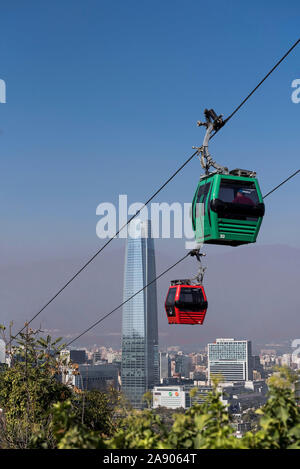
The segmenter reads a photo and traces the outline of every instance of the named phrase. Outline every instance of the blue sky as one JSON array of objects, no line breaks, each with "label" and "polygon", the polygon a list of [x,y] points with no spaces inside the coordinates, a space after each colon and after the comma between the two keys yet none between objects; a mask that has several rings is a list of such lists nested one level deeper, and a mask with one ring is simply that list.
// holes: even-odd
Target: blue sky
[{"label": "blue sky", "polygon": [[[96,206],[102,202],[117,202],[119,194],[128,194],[129,202],[144,201],[192,152],[192,146],[201,144],[204,131],[196,126],[205,107],[212,107],[226,117],[299,36],[299,2],[253,1],[248,3],[237,1],[151,1],[63,1],[44,2],[28,0],[7,2],[1,6],[0,32],[1,76],[7,83],[7,104],[0,104],[0,139],[1,157],[0,176],[1,256],[9,261],[15,257],[72,256],[76,251],[89,256],[101,243],[96,236]],[[228,166],[256,169],[264,193],[299,167],[299,120],[300,106],[291,102],[291,82],[300,76],[300,50],[299,46],[212,142],[211,151],[216,160]],[[259,243],[282,243],[299,247],[299,179],[295,179],[268,199],[264,224]],[[160,195],[156,201],[191,202],[201,169],[196,158]]]},{"label": "blue sky", "polygon": [[[146,200],[192,152],[192,145],[201,145],[204,131],[196,126],[197,121],[203,119],[203,108],[211,107],[226,117],[299,37],[300,1],[251,1],[147,1],[55,0],[51,2],[12,0],[1,5],[0,28],[0,76],[7,84],[7,104],[0,104],[0,257],[0,310],[3,321],[16,320],[17,326],[32,316],[41,306],[102,243],[96,236],[96,208],[100,202],[117,203],[119,194],[127,194],[129,203]],[[299,305],[296,282],[300,251],[294,250],[286,260],[286,251],[253,246],[254,251],[229,251],[233,258],[232,275],[227,274],[228,260],[221,247],[208,249],[220,257],[207,257],[210,310],[206,323],[212,337],[234,334],[254,338],[269,328],[268,321],[284,337],[289,337],[298,317]],[[300,45],[210,144],[210,151],[217,161],[232,168],[238,167],[257,170],[263,194],[299,167],[299,123],[300,105],[291,101],[291,82],[300,77]],[[46,327],[76,333],[116,305],[121,298],[121,278],[124,242],[115,240],[109,247],[115,254],[111,259],[109,250],[58,299],[40,319]],[[300,249],[299,175],[266,200],[266,213],[258,241],[261,246],[284,244]],[[156,202],[191,202],[201,170],[196,157],[157,198]],[[247,321],[240,321],[240,301],[231,293],[235,283],[234,271],[243,269],[244,258],[251,288],[253,275],[262,305],[255,314],[266,322],[264,326],[252,316],[252,303],[247,304]],[[159,272],[184,255],[184,242],[165,241],[156,243]],[[277,321],[273,325],[272,313],[278,278],[277,268],[284,273],[280,279],[288,293],[290,318],[285,321],[286,330],[281,331],[281,303],[277,302]],[[159,315],[163,330],[170,343],[177,343],[182,334],[172,335],[164,317],[163,300],[170,277],[165,277],[159,285]],[[104,330],[119,335],[119,322],[114,317]],[[188,263],[174,273],[175,277],[191,271]],[[207,343],[207,328],[200,330],[203,343]],[[270,282],[269,291],[265,288],[265,277]],[[194,341],[198,340],[199,332],[195,331]]]}]

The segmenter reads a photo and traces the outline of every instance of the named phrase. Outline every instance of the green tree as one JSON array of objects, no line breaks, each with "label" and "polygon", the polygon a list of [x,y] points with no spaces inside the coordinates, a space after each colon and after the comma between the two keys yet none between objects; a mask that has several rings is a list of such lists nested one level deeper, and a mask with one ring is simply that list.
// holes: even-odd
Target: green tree
[{"label": "green tree", "polygon": [[144,393],[142,400],[144,402],[146,402],[148,408],[151,408],[153,399],[152,392],[150,391],[146,391],[148,392]]},{"label": "green tree", "polygon": [[167,436],[167,432],[161,420],[160,416],[149,410],[139,411],[134,409],[121,423],[120,427],[117,430],[112,438],[106,442],[107,446],[112,449],[154,449],[159,447],[160,441],[165,440]]},{"label": "green tree", "polygon": [[260,428],[256,434],[248,433],[244,436],[244,440],[249,447],[263,449],[300,449],[300,412],[295,399],[294,390],[294,383],[298,379],[297,375],[288,368],[283,367],[277,369],[277,372],[272,375],[268,380],[269,390],[269,397],[267,403],[255,412],[260,416],[259,424]]},{"label": "green tree", "polygon": [[166,441],[161,442],[159,448],[184,449],[215,449],[238,448],[242,446],[240,441],[235,438],[233,434],[234,432],[227,409],[220,400],[220,395],[215,388],[213,392],[209,393],[204,404],[195,404],[183,414],[175,414],[173,427],[169,433]]},{"label": "green tree", "polygon": [[71,400],[73,410],[75,413],[77,421],[81,420],[89,430],[95,431],[108,437],[112,436],[118,421],[117,415],[120,403],[121,403],[120,393],[113,389],[112,389],[105,393],[95,390],[73,393]]},{"label": "green tree", "polygon": [[1,373],[0,386],[0,407],[4,410],[0,423],[0,447],[21,448],[31,447],[33,437],[41,432],[51,448],[55,444],[51,432],[51,412],[52,404],[58,401],[63,401],[71,396],[71,391],[57,380],[58,364],[56,358],[59,348],[56,347],[57,341],[52,342],[49,336],[45,339],[36,338],[39,331],[34,331],[26,326],[26,332],[21,333],[16,345],[13,349],[13,365]]},{"label": "green tree", "polygon": [[[105,448],[118,449],[251,449],[300,449],[300,415],[299,408],[295,399],[294,384],[299,377],[287,368],[279,368],[269,379],[269,397],[267,403],[260,409],[256,411],[257,420],[254,432],[247,432],[242,439],[235,438],[233,425],[229,413],[221,401],[216,382],[213,390],[203,404],[194,404],[188,411],[167,412],[163,409],[138,411],[130,409],[125,405],[121,395],[115,391],[105,394],[95,391],[84,392],[73,389],[61,384],[57,378],[61,370],[61,365],[58,356],[61,347],[58,340],[52,341],[51,337],[41,338],[40,331],[33,331],[26,326],[26,332],[21,333],[16,346],[11,349],[12,366],[1,373],[0,386],[0,406],[4,411],[0,418],[0,448],[18,448],[101,449]],[[150,394],[144,396],[150,407]],[[6,332],[0,326],[0,332]],[[191,390],[191,398],[195,391]]]},{"label": "green tree", "polygon": [[52,412],[52,418],[53,416],[52,424],[53,432],[58,449],[101,449],[106,447],[101,437],[98,432],[92,431],[85,425],[81,423],[72,405],[71,400],[68,400],[63,402],[59,402],[53,405]]}]

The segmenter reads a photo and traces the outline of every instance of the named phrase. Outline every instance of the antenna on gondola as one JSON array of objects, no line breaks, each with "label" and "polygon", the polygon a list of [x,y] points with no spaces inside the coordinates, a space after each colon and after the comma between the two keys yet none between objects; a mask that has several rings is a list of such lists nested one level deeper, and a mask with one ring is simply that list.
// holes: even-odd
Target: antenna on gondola
[{"label": "antenna on gondola", "polygon": [[200,252],[200,249],[195,249],[191,251],[190,251],[189,255],[193,257],[194,256],[195,256],[199,263],[199,269],[197,275],[192,279],[190,279],[196,283],[194,284],[202,285],[205,272],[207,268],[202,265],[201,258],[202,256],[206,256],[206,254]]},{"label": "antenna on gondola", "polygon": [[198,286],[203,284],[204,272],[205,274],[206,269],[207,268],[202,265],[201,258],[202,256],[206,256],[206,254],[200,252],[200,248],[199,248],[191,250],[188,254],[192,257],[193,257],[195,256],[199,263],[199,267],[197,275],[195,277],[188,279],[181,279],[171,280],[171,285],[189,285],[193,286],[194,285],[198,285]]},{"label": "antenna on gondola", "polygon": [[218,116],[213,109],[205,109],[204,112],[205,118],[205,122],[198,121],[197,123],[198,127],[202,126],[206,127],[206,132],[204,138],[203,143],[201,147],[193,147],[193,149],[197,149],[200,157],[201,166],[205,170],[205,174],[208,175],[209,173],[209,168],[211,167],[215,168],[217,174],[229,174],[228,168],[220,165],[214,161],[208,150],[208,145],[209,141],[212,136],[211,134],[213,131],[218,132],[225,123],[223,120],[223,116],[222,114]]}]

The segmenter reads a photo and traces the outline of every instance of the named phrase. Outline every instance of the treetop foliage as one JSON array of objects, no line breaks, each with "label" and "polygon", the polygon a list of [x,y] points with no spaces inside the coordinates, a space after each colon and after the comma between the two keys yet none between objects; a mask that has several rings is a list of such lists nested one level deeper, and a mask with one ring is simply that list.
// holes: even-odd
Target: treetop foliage
[{"label": "treetop foliage", "polygon": [[[120,393],[112,390],[107,393],[96,391],[77,391],[59,381],[62,364],[59,358],[59,352],[63,347],[59,339],[52,341],[51,337],[41,338],[39,332],[27,327],[10,353],[11,366],[0,373],[0,448],[119,449],[300,449],[300,410],[295,398],[294,385],[299,376],[287,368],[277,369],[269,380],[269,398],[265,405],[255,412],[257,419],[257,431],[248,432],[241,438],[236,438],[230,415],[220,399],[216,382],[213,390],[203,404],[195,404],[185,411],[170,412],[151,410],[151,393],[146,393],[144,399],[149,408],[142,411],[129,409]],[[5,333],[5,328],[0,327],[1,331]]]}]

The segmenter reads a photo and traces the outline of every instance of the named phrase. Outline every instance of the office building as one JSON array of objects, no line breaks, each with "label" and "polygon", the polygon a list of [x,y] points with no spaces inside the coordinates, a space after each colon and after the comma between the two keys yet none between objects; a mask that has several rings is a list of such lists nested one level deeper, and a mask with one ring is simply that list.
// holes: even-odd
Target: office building
[{"label": "office building", "polygon": [[[256,378],[261,379],[265,378],[265,372],[260,360],[260,357],[258,356],[253,356],[253,379],[255,380]],[[255,376],[254,374],[255,372]]]},{"label": "office building", "polygon": [[179,375],[182,377],[189,378],[191,369],[191,361],[190,357],[185,355],[181,352],[178,352],[175,357],[175,374]]},{"label": "office building", "polygon": [[142,290],[145,285],[154,280],[156,276],[154,244],[151,234],[151,226],[149,221],[133,220],[130,225],[134,227],[134,236],[129,236],[127,240],[126,249],[124,283],[124,302],[139,290],[141,292],[123,306],[122,323],[122,358],[121,373],[122,391],[134,408],[144,408],[143,396],[147,390],[152,389],[154,385],[159,383],[158,333],[157,316],[157,302],[156,283],[151,284],[147,289]]},{"label": "office building", "polygon": [[86,362],[86,351],[84,350],[70,350],[70,361],[71,359],[72,363],[83,364]]},{"label": "office building", "polygon": [[94,365],[97,361],[98,362],[102,361],[102,355],[101,351],[95,351],[92,355],[92,360]]},{"label": "office building", "polygon": [[246,381],[251,381],[253,378],[253,360],[251,352],[251,341],[245,340],[236,340],[232,338],[226,339],[221,338],[216,340],[216,342],[208,344],[208,379],[210,382],[215,375],[225,382]]},{"label": "office building", "polygon": [[[195,404],[203,404],[206,400],[208,393],[213,391],[213,387],[208,385],[196,386],[190,382],[189,384],[179,385],[170,385],[158,386],[154,387],[152,392],[153,396],[153,401],[152,408],[165,407],[171,409],[182,408],[186,409],[190,407]],[[194,391],[191,397],[191,390]]]},{"label": "office building", "polygon": [[159,364],[160,378],[160,382],[162,383],[164,379],[171,377],[171,360],[169,354],[166,352],[159,352]]},{"label": "office building", "polygon": [[263,381],[259,387],[252,382],[238,383],[237,382],[233,383],[224,383],[220,388],[222,395],[221,400],[223,404],[228,408],[229,413],[236,414],[241,414],[249,409],[256,409],[262,406],[266,403],[267,399],[267,392],[265,383]]},{"label": "office building", "polygon": [[184,410],[187,406],[187,394],[182,386],[167,386],[163,387],[159,386],[155,386],[152,392],[153,396],[153,401],[152,408],[165,407],[171,409],[184,408]]},{"label": "office building", "polygon": [[6,347],[5,343],[1,338],[0,341],[0,364],[4,364],[6,361]]},{"label": "office building", "polygon": [[185,386],[185,390],[188,391],[194,390],[194,391],[191,396],[189,391],[190,401],[190,406],[194,405],[195,404],[202,404],[206,402],[208,394],[212,392],[213,390],[213,386],[207,385],[196,385],[194,384],[193,386],[189,385],[190,386]]},{"label": "office building", "polygon": [[118,367],[113,364],[103,364],[95,365],[81,364],[78,368],[79,373],[74,376],[73,382],[76,387],[83,390],[98,390],[104,392],[112,388],[117,389],[119,388],[118,381]]}]

